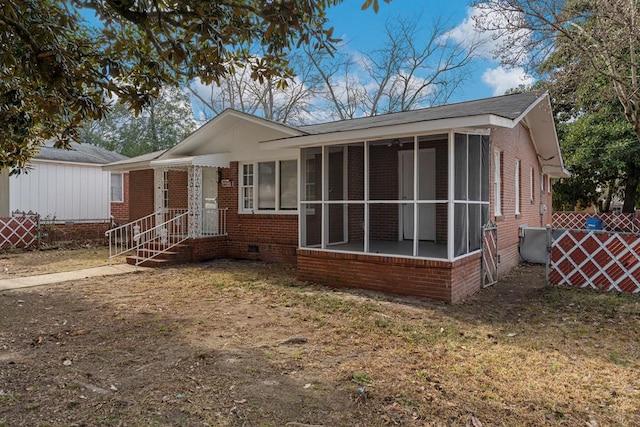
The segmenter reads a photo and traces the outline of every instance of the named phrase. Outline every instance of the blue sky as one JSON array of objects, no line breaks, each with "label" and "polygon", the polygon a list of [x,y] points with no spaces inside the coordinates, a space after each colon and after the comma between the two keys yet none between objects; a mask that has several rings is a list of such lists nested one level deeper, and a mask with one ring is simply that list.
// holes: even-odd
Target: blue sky
[{"label": "blue sky", "polygon": [[[334,28],[334,35],[343,39],[347,44],[348,48],[360,51],[371,51],[381,39],[386,20],[419,17],[426,27],[434,20],[440,18],[454,30],[452,34],[458,41],[469,40],[478,35],[474,32],[470,16],[473,12],[469,5],[469,1],[453,0],[393,0],[388,4],[380,0],[380,10],[376,15],[372,8],[362,12],[361,7],[364,0],[345,0],[345,2],[330,9],[328,13],[331,24]],[[495,44],[490,42],[484,50],[484,58],[479,57],[474,60],[470,77],[449,102],[463,101],[503,94],[506,89],[525,83],[532,83],[525,76],[521,69],[509,70],[500,67],[498,63],[490,58],[489,52]]]}]

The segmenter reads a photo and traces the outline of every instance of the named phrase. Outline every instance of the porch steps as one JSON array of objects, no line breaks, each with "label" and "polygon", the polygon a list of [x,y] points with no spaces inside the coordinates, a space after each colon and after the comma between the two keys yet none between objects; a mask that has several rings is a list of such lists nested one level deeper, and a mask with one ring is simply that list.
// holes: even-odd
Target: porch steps
[{"label": "porch steps", "polygon": [[[126,261],[128,264],[135,265],[136,263],[141,261],[141,266],[154,268],[172,265],[191,263],[191,246],[184,244],[179,244],[169,250],[165,251],[160,243],[150,243],[147,247],[140,249],[137,254],[131,255],[126,257]],[[150,260],[149,258],[153,256]]]}]

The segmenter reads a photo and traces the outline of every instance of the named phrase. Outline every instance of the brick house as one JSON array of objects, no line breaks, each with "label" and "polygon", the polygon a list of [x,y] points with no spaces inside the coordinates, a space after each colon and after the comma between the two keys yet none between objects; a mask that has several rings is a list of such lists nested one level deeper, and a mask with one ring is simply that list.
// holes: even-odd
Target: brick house
[{"label": "brick house", "polygon": [[129,171],[131,186],[130,219],[176,211],[189,218],[181,232],[189,234],[190,261],[224,257],[295,263],[300,279],[338,286],[364,288],[399,294],[414,295],[455,303],[478,290],[482,283],[482,226],[490,222],[497,224],[499,270],[504,272],[519,263],[518,236],[520,226],[543,226],[551,222],[551,178],[565,176],[548,94],[522,93],[393,114],[297,127],[284,125],[228,109],[178,144],[165,151],[105,166],[110,171]]}]

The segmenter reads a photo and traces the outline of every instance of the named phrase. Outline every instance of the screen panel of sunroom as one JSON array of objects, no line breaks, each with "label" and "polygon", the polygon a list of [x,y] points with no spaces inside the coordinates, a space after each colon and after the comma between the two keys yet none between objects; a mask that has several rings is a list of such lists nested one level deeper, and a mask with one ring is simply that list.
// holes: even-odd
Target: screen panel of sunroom
[{"label": "screen panel of sunroom", "polygon": [[456,134],[454,146],[455,162],[454,207],[454,256],[460,256],[481,249],[482,225],[486,223],[488,218],[489,194],[488,151],[489,136]]}]

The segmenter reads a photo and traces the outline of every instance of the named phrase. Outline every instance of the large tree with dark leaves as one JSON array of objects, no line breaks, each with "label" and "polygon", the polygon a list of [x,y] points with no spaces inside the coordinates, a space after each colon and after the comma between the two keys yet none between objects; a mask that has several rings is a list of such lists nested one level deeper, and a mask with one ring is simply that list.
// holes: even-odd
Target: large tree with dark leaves
[{"label": "large tree with dark leaves", "polygon": [[[591,104],[583,102],[580,108],[573,108],[574,118],[580,118],[585,112],[596,111],[602,106],[614,102],[635,135],[635,142],[625,147],[624,182],[624,212],[630,212],[634,209],[640,177],[640,162],[635,160],[640,157],[640,58],[640,3],[636,0],[485,0],[477,3],[480,13],[476,21],[481,28],[493,31],[493,36],[504,41],[496,52],[505,64],[518,65],[528,64],[531,72],[543,72],[558,84],[567,86],[565,93],[576,90],[589,91],[591,83],[601,82],[604,86],[595,88],[603,96],[600,100],[587,92],[559,98],[569,102],[586,94]],[[547,69],[539,68],[546,63]]]},{"label": "large tree with dark leaves", "polygon": [[[331,48],[332,30],[326,28],[326,9],[344,0],[191,0],[181,1],[159,0],[1,0],[0,5],[0,166],[19,172],[44,141],[53,138],[57,147],[64,147],[78,136],[78,125],[87,119],[101,119],[115,98],[138,112],[167,85],[177,85],[198,77],[205,83],[215,82],[241,65],[250,64],[252,77],[258,80],[279,78],[283,85],[292,73],[284,55],[289,48],[303,44],[319,48]],[[248,43],[258,43],[264,47],[264,54],[258,61],[244,46]],[[378,0],[365,0],[362,8],[378,8]]]}]

